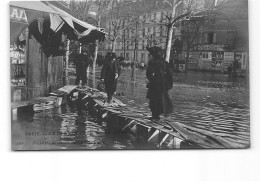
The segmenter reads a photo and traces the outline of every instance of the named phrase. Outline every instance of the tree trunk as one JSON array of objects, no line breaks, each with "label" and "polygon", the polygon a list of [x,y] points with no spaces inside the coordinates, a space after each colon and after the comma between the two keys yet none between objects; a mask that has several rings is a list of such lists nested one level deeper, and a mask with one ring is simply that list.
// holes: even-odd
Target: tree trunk
[{"label": "tree trunk", "polygon": [[69,52],[70,40],[67,40],[66,54],[65,65],[65,85],[68,85],[69,81],[68,70],[69,56]]},{"label": "tree trunk", "polygon": [[178,5],[177,3],[176,5],[176,0],[174,0],[173,4],[174,4],[172,11],[170,24],[169,25],[169,29],[167,37],[168,40],[167,41],[166,55],[165,59],[167,63],[168,62],[169,64],[170,59],[171,47],[172,43],[173,31],[174,31],[173,26],[173,21],[175,16],[176,8]]},{"label": "tree trunk", "polygon": [[116,47],[115,49],[116,40],[115,38],[112,42],[112,52],[116,52],[115,51]]},{"label": "tree trunk", "polygon": [[97,59],[98,51],[98,41],[96,41],[95,49],[93,62],[92,67],[92,73],[95,74],[96,63]]},{"label": "tree trunk", "polygon": [[173,26],[172,24],[169,28],[167,39],[166,56],[165,59],[169,64],[170,59],[170,55],[172,42],[173,30]]},{"label": "tree trunk", "polygon": [[135,40],[134,51],[134,62],[132,68],[132,73],[131,77],[132,81],[135,81],[135,65],[137,62],[137,49],[138,51],[137,44],[138,30],[138,22],[136,22],[136,29],[135,38],[134,42]]},{"label": "tree trunk", "polygon": [[189,57],[190,49],[188,45],[187,47],[186,53],[185,64],[185,71],[186,73],[188,69],[188,65]]},{"label": "tree trunk", "polygon": [[[94,56],[92,68],[92,72],[94,75],[95,71],[97,58],[98,52],[98,39],[96,42]],[[101,17],[99,15],[98,20],[98,25],[97,25],[99,29],[101,21]]]}]

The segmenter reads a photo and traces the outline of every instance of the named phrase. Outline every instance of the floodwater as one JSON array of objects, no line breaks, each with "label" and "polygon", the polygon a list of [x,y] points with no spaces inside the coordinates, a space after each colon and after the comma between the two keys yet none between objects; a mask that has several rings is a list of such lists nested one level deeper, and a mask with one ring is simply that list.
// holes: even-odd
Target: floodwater
[{"label": "floodwater", "polygon": [[[169,93],[174,106],[174,110],[171,116],[173,120],[191,126],[209,131],[228,140],[237,144],[242,148],[250,146],[249,96],[249,85],[248,80],[243,78],[233,79],[228,78],[226,74],[218,74],[193,72],[186,73],[174,73],[174,84]],[[105,122],[99,122],[89,113],[88,109],[80,109],[76,102],[71,103],[55,109],[36,113],[26,113],[18,119],[12,121],[12,148],[20,150],[40,150],[81,149],[134,149],[139,148],[132,135],[107,132]],[[135,82],[131,82],[131,70],[124,69],[119,79],[116,97],[131,106],[139,109],[149,111],[148,106],[149,101],[145,98],[146,94],[146,86],[145,71],[136,70]],[[94,87],[98,86],[100,75],[100,68],[95,76],[89,76],[89,86]],[[75,78],[71,75],[71,84]]]},{"label": "floodwater", "polygon": [[35,113],[25,113],[16,120],[12,120],[12,148],[15,150],[57,150],[68,149],[72,150],[85,149],[131,149],[133,146],[131,142],[131,136],[123,133],[120,134],[107,131],[105,122],[99,122],[90,116],[86,109],[79,109],[76,102],[72,102],[71,104],[62,106],[54,109]]},{"label": "floodwater", "polygon": [[[174,81],[173,88],[169,91],[169,95],[172,101],[174,108],[173,112],[171,116],[173,120],[193,127],[209,131],[226,139],[227,140],[236,144],[241,148],[250,146],[250,117],[249,94],[249,82],[248,78],[229,78],[227,74],[219,73],[206,73],[189,71],[186,73],[174,73]],[[145,71],[136,70],[135,74],[135,82],[131,82],[131,70],[125,69],[119,79],[116,97],[120,99],[124,102],[140,109],[149,111],[148,105],[149,101],[146,98],[146,86]],[[94,83],[98,83],[98,77]],[[99,76],[99,72],[95,75]]]}]

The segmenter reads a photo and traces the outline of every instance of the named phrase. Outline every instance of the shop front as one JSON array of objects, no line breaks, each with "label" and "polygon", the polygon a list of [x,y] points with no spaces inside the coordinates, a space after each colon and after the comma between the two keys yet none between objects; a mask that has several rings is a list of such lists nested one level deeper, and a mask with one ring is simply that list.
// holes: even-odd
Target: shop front
[{"label": "shop front", "polygon": [[[48,39],[44,39],[48,31],[47,26],[49,13],[56,13],[40,2],[22,2],[10,2],[10,60],[11,92],[11,101],[14,102],[32,99],[33,98],[46,95],[50,86],[54,86],[57,88],[62,86],[62,71],[63,67],[62,64],[63,57],[59,53],[54,58],[53,54],[47,54],[43,51]],[[54,75],[56,75],[55,80],[52,80]],[[57,39],[56,35],[52,38]]]},{"label": "shop front", "polygon": [[64,59],[69,50],[66,51],[68,40],[78,40],[82,43],[87,43],[94,42],[98,39],[104,38],[105,33],[99,31],[97,28],[79,20],[64,12],[48,4],[48,2],[36,1],[21,2],[17,1],[10,2],[10,58],[11,94],[11,101],[14,102],[32,99],[41,96],[45,96],[49,93],[63,86],[64,71],[66,63],[64,63]]}]

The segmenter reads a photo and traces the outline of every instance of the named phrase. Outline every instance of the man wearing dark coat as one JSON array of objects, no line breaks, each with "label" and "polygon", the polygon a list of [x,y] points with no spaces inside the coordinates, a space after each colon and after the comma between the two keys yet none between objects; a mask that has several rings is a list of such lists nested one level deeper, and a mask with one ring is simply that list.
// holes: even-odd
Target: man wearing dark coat
[{"label": "man wearing dark coat", "polygon": [[78,85],[79,85],[81,79],[82,83],[82,87],[86,87],[85,86],[87,82],[87,68],[89,65],[91,61],[91,59],[88,53],[86,51],[81,53],[76,54],[74,61],[76,68],[76,79],[75,84]]},{"label": "man wearing dark coat", "polygon": [[114,53],[110,53],[110,55],[108,55],[106,60],[103,66],[101,73],[101,80],[104,81],[105,87],[105,91],[107,94],[108,100],[107,98],[107,103],[104,104],[107,105],[112,105],[112,99],[117,87],[117,80],[119,76],[119,67],[120,67],[118,62],[116,59],[116,54]]},{"label": "man wearing dark coat", "polygon": [[166,62],[163,58],[163,53],[161,48],[154,46],[156,47],[148,47],[147,49],[149,53],[149,60],[146,73],[146,76],[149,82],[147,85],[148,90],[147,94],[147,98],[150,100],[149,105],[150,110],[151,109],[152,113],[152,117],[151,119],[155,120],[159,119],[161,114],[167,115],[172,112],[173,107],[171,101],[169,97],[168,90],[172,88],[173,83],[172,72],[168,62]]}]

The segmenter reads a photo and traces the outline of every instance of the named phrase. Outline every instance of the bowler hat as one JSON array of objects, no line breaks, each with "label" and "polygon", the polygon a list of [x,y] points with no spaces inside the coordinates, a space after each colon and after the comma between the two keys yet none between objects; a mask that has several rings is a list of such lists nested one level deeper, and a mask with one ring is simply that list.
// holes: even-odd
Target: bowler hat
[{"label": "bowler hat", "polygon": [[156,46],[150,47],[147,46],[146,48],[150,55],[154,56],[155,57],[163,57],[163,51],[160,47]]}]

